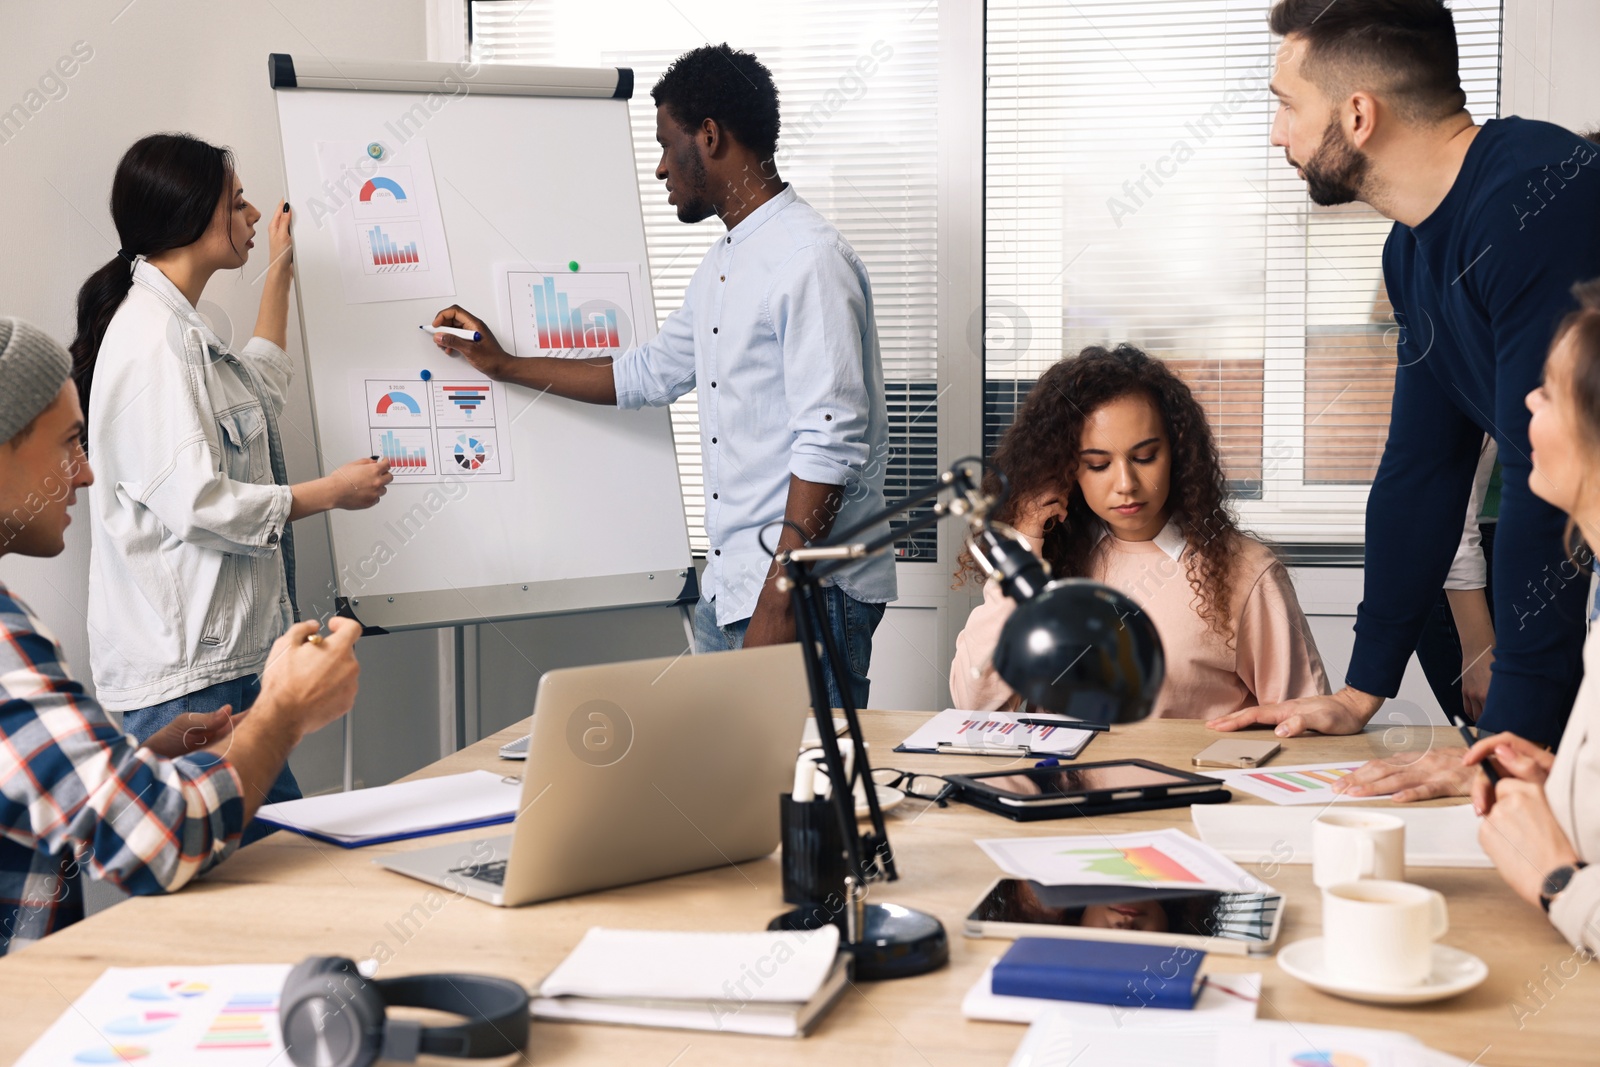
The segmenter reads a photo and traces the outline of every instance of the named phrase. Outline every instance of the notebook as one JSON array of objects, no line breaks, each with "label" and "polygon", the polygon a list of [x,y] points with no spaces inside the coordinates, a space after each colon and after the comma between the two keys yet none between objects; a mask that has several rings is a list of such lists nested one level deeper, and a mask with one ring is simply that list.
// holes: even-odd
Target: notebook
[{"label": "notebook", "polygon": [[998,996],[1038,998],[1120,1006],[1131,1010],[1146,1007],[1185,1010],[1193,1008],[1201,986],[1200,966],[1206,954],[1203,950],[1117,942],[1020,937],[992,968],[991,991]]},{"label": "notebook", "polygon": [[541,983],[529,1011],[539,1019],[731,1032],[767,1036],[803,1037],[845,989],[850,975],[850,956],[839,952],[839,930],[829,925],[813,932],[708,933],[591,928],[576,948]]},{"label": "notebook", "polygon": [[509,822],[513,821],[520,796],[520,780],[481,770],[264,805],[257,811],[257,820],[346,848],[352,848]]},{"label": "notebook", "polygon": [[1046,1014],[1057,1014],[1086,1025],[1159,1027],[1189,1024],[1191,1020],[1203,1018],[1219,1021],[1249,1021],[1256,1018],[1262,979],[1261,973],[1207,974],[1193,1008],[1189,1010],[1151,1007],[1131,1009],[1119,1006],[995,994],[992,990],[993,961],[962,1000],[962,1014],[968,1019],[1029,1024]]}]

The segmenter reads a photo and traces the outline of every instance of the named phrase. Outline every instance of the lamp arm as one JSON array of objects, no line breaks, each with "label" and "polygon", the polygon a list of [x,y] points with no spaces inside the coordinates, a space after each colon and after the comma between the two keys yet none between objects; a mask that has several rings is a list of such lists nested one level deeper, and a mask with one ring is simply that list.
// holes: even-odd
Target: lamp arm
[{"label": "lamp arm", "polygon": [[[792,559],[783,564],[795,617],[796,639],[800,646],[810,688],[813,713],[817,725],[825,770],[833,786],[831,797],[845,847],[847,870],[859,876],[862,869],[861,843],[854,816],[853,784],[846,781],[842,755],[837,742],[822,664],[817,654],[817,635],[826,631],[819,622],[815,599],[816,584],[805,563]],[[854,716],[847,716],[858,762],[864,757],[864,746]]]}]

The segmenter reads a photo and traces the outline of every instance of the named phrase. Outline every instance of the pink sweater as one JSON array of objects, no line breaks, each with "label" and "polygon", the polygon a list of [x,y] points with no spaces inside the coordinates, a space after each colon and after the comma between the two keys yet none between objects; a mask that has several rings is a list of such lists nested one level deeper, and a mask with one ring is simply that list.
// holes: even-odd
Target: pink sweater
[{"label": "pink sweater", "polygon": [[[1211,719],[1242,708],[1331,692],[1325,670],[1286,569],[1263,543],[1243,536],[1235,566],[1232,613],[1235,629],[1233,648],[1213,631],[1194,609],[1196,595],[1186,576],[1187,551],[1176,561],[1155,542],[1129,542],[1106,535],[1091,558],[1089,576],[1132,597],[1154,622],[1165,650],[1166,676],[1153,715],[1158,718]],[[974,609],[957,640],[957,653],[949,675],[953,706],[967,710],[1014,710],[1021,700],[990,666],[991,652],[1014,605],[992,581],[986,584],[983,604]]]}]

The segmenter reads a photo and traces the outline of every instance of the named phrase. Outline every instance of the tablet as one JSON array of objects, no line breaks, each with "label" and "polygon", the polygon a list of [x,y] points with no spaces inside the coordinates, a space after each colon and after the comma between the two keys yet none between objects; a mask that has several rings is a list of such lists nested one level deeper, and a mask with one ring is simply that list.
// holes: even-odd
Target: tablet
[{"label": "tablet", "polygon": [[1281,926],[1283,897],[1275,893],[1237,893],[1206,889],[1176,889],[1110,885],[1048,886],[1028,880],[1001,878],[975,903],[964,922],[964,933],[971,937],[1015,937],[1038,936],[1167,944],[1238,955],[1267,953],[1276,942]]},{"label": "tablet", "polygon": [[966,775],[952,775],[947,779],[957,787],[954,797],[992,811],[1061,809],[1060,815],[1083,814],[1085,808],[1094,811],[1138,810],[1226,800],[1230,796],[1220,780],[1143,760],[1129,759],[1082,764],[1036,767]]}]

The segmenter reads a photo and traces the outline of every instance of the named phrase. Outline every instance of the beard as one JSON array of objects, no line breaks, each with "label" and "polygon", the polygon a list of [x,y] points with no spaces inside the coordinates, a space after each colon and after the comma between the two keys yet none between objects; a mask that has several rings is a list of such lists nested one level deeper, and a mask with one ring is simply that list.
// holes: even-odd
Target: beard
[{"label": "beard", "polygon": [[1310,199],[1319,206],[1338,206],[1358,200],[1370,165],[1369,159],[1346,138],[1339,120],[1335,118],[1329,124],[1317,149],[1310,159],[1299,165],[1305,178]]},{"label": "beard", "polygon": [[691,224],[700,222],[714,214],[715,210],[708,197],[708,174],[704,163],[694,145],[690,145],[679,155],[674,169],[678,177],[674,191],[679,199],[676,209],[678,218],[681,223]]}]

